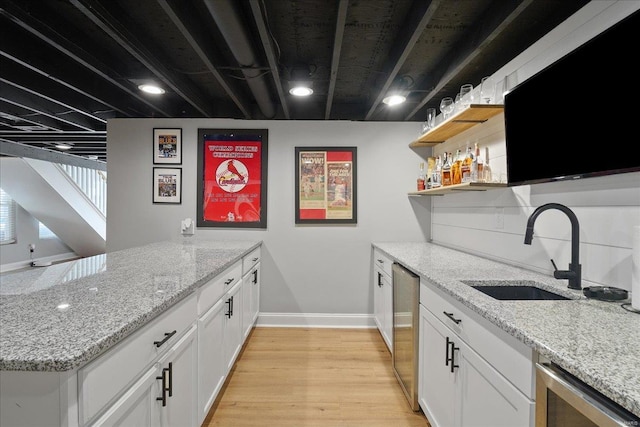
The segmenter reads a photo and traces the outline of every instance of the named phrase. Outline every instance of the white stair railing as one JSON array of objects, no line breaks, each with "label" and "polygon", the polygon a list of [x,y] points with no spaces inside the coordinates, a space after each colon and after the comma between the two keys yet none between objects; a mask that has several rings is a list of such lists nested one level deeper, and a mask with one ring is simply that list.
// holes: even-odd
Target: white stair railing
[{"label": "white stair railing", "polygon": [[69,177],[74,181],[87,197],[106,218],[107,200],[107,175],[106,171],[99,170],[65,164],[58,164],[59,167],[66,172]]}]

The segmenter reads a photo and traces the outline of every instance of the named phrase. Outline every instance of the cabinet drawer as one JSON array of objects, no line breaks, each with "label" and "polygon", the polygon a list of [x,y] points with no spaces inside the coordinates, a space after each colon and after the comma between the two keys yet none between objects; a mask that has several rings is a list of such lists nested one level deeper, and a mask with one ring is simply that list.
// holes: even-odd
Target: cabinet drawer
[{"label": "cabinet drawer", "polygon": [[198,315],[202,315],[217,301],[223,296],[237,280],[241,279],[242,271],[242,262],[239,260],[223,272],[212,279],[200,287],[198,293]]},{"label": "cabinet drawer", "polygon": [[260,261],[261,255],[261,247],[258,247],[251,252],[247,255],[243,257],[242,264],[242,269],[243,275],[250,271],[252,267]]},{"label": "cabinet drawer", "polygon": [[373,259],[374,265],[378,266],[380,269],[390,277],[392,277],[392,266],[393,262],[391,258],[390,258],[378,249],[374,249]]},{"label": "cabinet drawer", "polygon": [[[196,295],[192,294],[164,313],[159,316],[98,358],[78,371],[79,416],[81,425],[85,424],[116,398],[129,385],[136,381],[143,371],[178,340],[184,332],[196,320]],[[155,342],[159,343],[175,330],[175,333],[163,343],[158,346]]]},{"label": "cabinet drawer", "polygon": [[526,345],[488,321],[470,309],[457,302],[429,284],[425,280],[421,280],[420,293],[420,303],[426,308],[480,355],[530,399],[534,400],[535,387],[534,378],[533,350]]}]

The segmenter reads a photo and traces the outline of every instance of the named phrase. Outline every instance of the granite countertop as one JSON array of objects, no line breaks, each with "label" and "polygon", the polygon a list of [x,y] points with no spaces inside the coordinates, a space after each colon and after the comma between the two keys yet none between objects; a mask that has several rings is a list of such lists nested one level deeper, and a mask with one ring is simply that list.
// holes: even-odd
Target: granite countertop
[{"label": "granite countertop", "polygon": [[[567,280],[558,280],[548,276],[429,243],[380,242],[372,245],[388,255],[460,302],[521,341],[539,353],[636,415],[640,417],[640,315],[626,310],[620,304],[626,301],[608,302],[588,299],[579,291],[567,289]],[[573,300],[521,301],[502,301],[494,299],[465,284],[460,280],[527,280],[539,282],[541,287],[571,298]]]},{"label": "granite countertop", "polygon": [[108,349],[192,292],[258,246],[261,242],[249,241],[209,241],[191,237],[180,240],[156,243],[59,264],[0,275],[0,370],[39,371],[67,371],[80,367]]}]

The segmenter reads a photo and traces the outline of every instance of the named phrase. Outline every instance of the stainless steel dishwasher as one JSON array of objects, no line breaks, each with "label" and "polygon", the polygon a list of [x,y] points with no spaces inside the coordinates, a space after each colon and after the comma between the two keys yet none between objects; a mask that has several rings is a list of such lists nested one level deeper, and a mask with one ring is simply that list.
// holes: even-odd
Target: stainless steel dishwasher
[{"label": "stainless steel dishwasher", "polygon": [[418,353],[419,337],[418,333],[419,321],[419,277],[398,263],[394,263],[392,267],[393,297],[393,342],[392,363],[394,372],[413,411],[419,411],[418,396]]},{"label": "stainless steel dishwasher", "polygon": [[573,376],[551,363],[536,363],[536,427],[562,427],[569,426],[592,427],[601,427],[614,426],[621,427],[640,426],[640,418],[629,412]]}]

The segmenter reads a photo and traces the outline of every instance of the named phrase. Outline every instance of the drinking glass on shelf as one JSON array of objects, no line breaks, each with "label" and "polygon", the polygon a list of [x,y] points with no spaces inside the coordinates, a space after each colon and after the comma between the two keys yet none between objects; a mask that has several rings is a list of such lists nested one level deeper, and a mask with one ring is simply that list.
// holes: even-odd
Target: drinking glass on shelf
[{"label": "drinking glass on shelf", "polygon": [[492,104],[495,100],[495,92],[496,86],[495,81],[493,77],[487,76],[489,77],[483,77],[481,81],[481,98],[482,102],[486,104]]},{"label": "drinking glass on shelf", "polygon": [[436,108],[427,108],[426,113],[425,124],[426,122],[426,130],[429,130],[435,127]]},{"label": "drinking glass on shelf", "polygon": [[459,96],[460,94],[461,105],[461,109],[465,109],[469,107],[473,102],[473,85],[471,84],[463,84],[460,89]]},{"label": "drinking glass on shelf", "polygon": [[455,107],[453,98],[451,97],[445,97],[441,99],[440,107],[440,111],[441,111],[443,115],[445,120],[450,117],[450,116],[453,112]]}]

